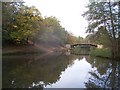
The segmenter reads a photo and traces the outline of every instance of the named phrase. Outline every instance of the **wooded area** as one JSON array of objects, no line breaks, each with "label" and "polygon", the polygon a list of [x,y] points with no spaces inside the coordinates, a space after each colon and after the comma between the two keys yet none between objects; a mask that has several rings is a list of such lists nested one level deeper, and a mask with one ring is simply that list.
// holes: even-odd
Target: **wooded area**
[{"label": "wooded area", "polygon": [[15,45],[29,45],[31,42],[34,46],[35,43],[40,44],[42,43],[51,45],[55,45],[64,46],[67,44],[84,43],[88,42],[89,43],[93,43],[100,44],[104,45],[104,49],[109,49],[112,53],[112,57],[115,58],[119,57],[120,55],[120,44],[119,46],[120,38],[120,1],[118,2],[112,2],[109,0],[109,2],[105,2],[97,1],[99,2],[93,1],[95,2],[90,2],[87,7],[89,9],[82,15],[87,19],[89,23],[88,28],[85,32],[90,33],[84,40],[81,36],[77,37],[72,34],[73,33],[68,32],[65,28],[61,26],[60,22],[57,18],[53,16],[49,17],[44,17],[42,16],[40,11],[35,7],[34,6],[30,7],[27,6],[22,3],[18,3],[14,2],[10,3],[3,3],[2,6],[3,10],[2,14],[3,18],[2,22],[3,30],[2,29],[3,38],[2,36],[3,47],[10,44]]},{"label": "wooded area", "polygon": [[120,38],[120,1],[118,2],[111,2],[111,0],[108,1],[110,2],[106,2],[98,1],[97,2],[93,0],[93,2],[89,3],[88,7],[87,5],[88,11],[87,11],[82,15],[85,17],[86,17],[89,23],[89,25],[87,31],[87,32],[92,33],[85,38],[89,39],[92,42],[100,44],[103,44],[105,47],[110,49],[112,53],[112,57],[115,58],[120,56],[120,44],[119,46]]},{"label": "wooded area", "polygon": [[17,3],[14,2],[10,3],[4,3],[2,4],[3,10],[2,14],[3,18],[3,32],[2,30],[3,38],[2,36],[3,48],[5,45],[14,44],[28,44],[29,41],[35,43],[41,43],[63,45],[70,43],[69,44],[77,42],[79,42],[81,38],[82,39],[81,37],[77,37],[75,36],[71,33],[66,30],[65,29],[65,28],[60,25],[60,21],[55,17],[51,16],[52,17],[42,17],[41,13],[39,11],[36,7],[32,6],[32,7],[25,6],[24,3]]}]

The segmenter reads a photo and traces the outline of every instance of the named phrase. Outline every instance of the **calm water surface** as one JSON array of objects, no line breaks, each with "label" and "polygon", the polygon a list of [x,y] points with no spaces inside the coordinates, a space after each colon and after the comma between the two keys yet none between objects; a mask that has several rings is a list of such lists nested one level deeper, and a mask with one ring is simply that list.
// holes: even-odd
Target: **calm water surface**
[{"label": "calm water surface", "polygon": [[2,87],[5,88],[112,88],[110,87],[120,88],[120,62],[106,59],[91,57],[87,55],[86,56],[82,55],[68,55],[52,54],[42,55],[37,54],[33,55],[28,55],[8,56],[4,56],[3,59],[2,69],[3,73],[3,78]]}]

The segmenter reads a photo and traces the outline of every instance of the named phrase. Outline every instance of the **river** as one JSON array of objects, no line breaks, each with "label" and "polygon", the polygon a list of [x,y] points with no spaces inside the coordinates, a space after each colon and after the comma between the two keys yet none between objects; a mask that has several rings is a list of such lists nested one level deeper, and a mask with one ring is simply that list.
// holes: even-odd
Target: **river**
[{"label": "river", "polygon": [[44,55],[34,54],[30,55],[30,54],[23,55],[7,56],[3,56],[2,67],[2,87],[5,88],[120,88],[120,62],[118,61],[100,58],[94,57],[88,56],[90,55],[67,55],[56,53],[51,53],[53,54],[48,54]]}]

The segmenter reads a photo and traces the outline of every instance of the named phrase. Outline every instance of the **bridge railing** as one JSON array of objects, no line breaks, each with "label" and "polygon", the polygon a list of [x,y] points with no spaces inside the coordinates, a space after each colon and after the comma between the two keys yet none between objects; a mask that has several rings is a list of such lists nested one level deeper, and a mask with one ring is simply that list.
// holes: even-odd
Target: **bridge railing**
[{"label": "bridge railing", "polygon": [[97,44],[89,43],[76,43],[78,44],[74,44],[70,45],[71,47],[72,48],[76,46],[87,47],[91,47],[92,46],[97,47]]}]

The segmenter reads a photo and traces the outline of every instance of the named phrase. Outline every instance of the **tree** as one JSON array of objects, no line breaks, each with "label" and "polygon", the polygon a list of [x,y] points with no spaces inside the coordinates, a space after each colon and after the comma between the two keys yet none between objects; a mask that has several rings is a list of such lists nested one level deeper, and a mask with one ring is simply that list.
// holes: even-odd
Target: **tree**
[{"label": "tree", "polygon": [[38,10],[34,6],[30,7],[26,6],[22,3],[15,3],[11,2],[13,3],[3,3],[3,14],[2,12],[3,18],[3,37],[3,44],[10,43],[16,44],[17,43],[21,44],[25,44],[29,42],[36,44],[41,44],[38,42],[43,42],[47,44],[56,45],[62,45],[69,43],[73,43],[77,41],[77,38],[73,35],[68,32],[60,25],[60,21],[55,17],[51,16],[52,17],[47,17],[43,18]]},{"label": "tree", "polygon": [[51,16],[52,17],[45,17],[43,20],[42,24],[41,29],[38,34],[38,40],[39,42],[43,41],[45,43],[53,44],[62,45],[63,47],[63,45],[68,43],[72,43],[76,41],[76,37],[74,36],[70,33],[65,30],[65,28],[64,28],[60,25],[60,21],[55,17]]},{"label": "tree", "polygon": [[5,41],[6,42],[10,41],[11,42],[12,41],[10,35],[10,34],[12,31],[13,26],[12,28],[13,25],[14,17],[15,16],[15,12],[17,9],[16,10],[15,6],[17,3],[12,4],[14,3],[4,3],[6,2],[2,3],[2,37],[3,45]]},{"label": "tree", "polygon": [[[118,40],[117,40],[119,36],[118,34],[119,32],[119,27],[118,29],[119,25],[118,23],[119,21],[119,15],[118,13],[120,12],[119,9],[119,5],[118,3],[120,3],[120,2],[118,2],[117,3],[117,4],[113,2],[112,2],[109,0],[109,2],[93,2],[91,3],[87,6],[89,10],[82,15],[85,16],[86,16],[88,21],[89,21],[89,24],[87,32],[94,33],[96,31],[98,31],[103,34],[105,34],[108,39],[111,43],[111,47],[113,58],[117,57],[118,55],[119,57],[118,52]],[[108,32],[109,33],[101,32],[99,31],[103,30],[101,28],[102,25],[102,28]]]},{"label": "tree", "polygon": [[69,32],[67,36],[67,39],[69,44],[73,44],[77,43],[77,37],[73,35],[73,34]]},{"label": "tree", "polygon": [[[21,3],[3,3],[3,40],[11,41],[17,43],[21,43],[22,41],[26,41],[27,43],[28,38],[34,38],[34,37],[39,30],[41,25],[40,26],[40,22],[42,18],[40,13],[34,6],[30,7],[25,6]],[[10,14],[10,18],[9,16]]]}]

